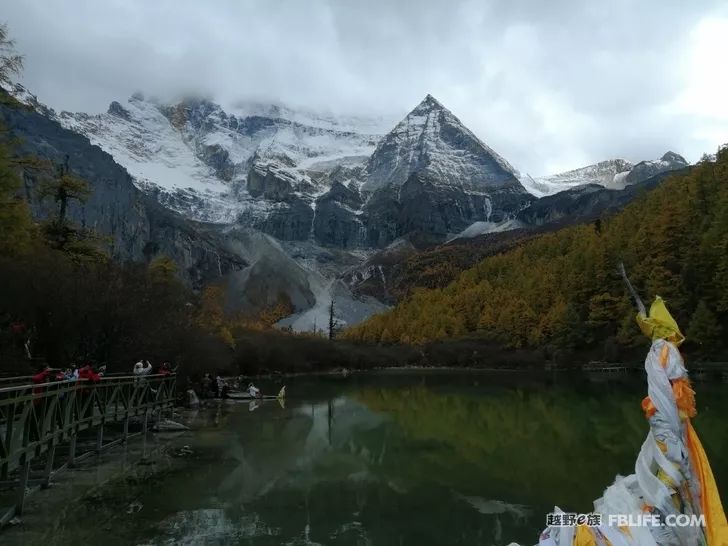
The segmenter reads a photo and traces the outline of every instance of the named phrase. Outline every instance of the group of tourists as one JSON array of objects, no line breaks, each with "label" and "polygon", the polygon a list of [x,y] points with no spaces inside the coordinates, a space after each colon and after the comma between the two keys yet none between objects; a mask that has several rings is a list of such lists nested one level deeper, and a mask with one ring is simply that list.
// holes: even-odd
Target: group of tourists
[{"label": "group of tourists", "polygon": [[[31,382],[36,385],[52,382],[86,380],[95,383],[99,382],[106,372],[106,365],[96,366],[90,362],[81,366],[74,364],[65,368],[52,368],[47,364],[43,366],[41,370],[31,376]],[[148,360],[140,360],[134,364],[132,373],[136,378],[153,374],[154,368]],[[159,366],[155,373],[162,376],[167,376],[175,373],[176,371],[169,362],[165,362]]]},{"label": "group of tourists", "polygon": [[95,369],[92,363],[88,363],[82,366],[72,365],[64,369],[52,368],[47,364],[37,373],[30,377],[33,384],[41,384],[50,382],[69,381],[73,381],[81,379],[93,382],[98,382],[103,376],[106,370],[105,364]]},{"label": "group of tourists", "polygon": [[[140,360],[135,363],[132,371],[133,375],[138,377],[152,374],[153,370],[153,367],[149,360]],[[174,369],[169,362],[165,362],[157,369],[156,374],[164,376],[170,375],[176,372],[176,366]]]},{"label": "group of tourists", "polygon": [[[213,377],[211,373],[207,373],[203,376],[202,383],[202,387],[201,398],[228,398],[231,390],[238,392],[241,390],[240,380],[234,381],[232,390],[229,382],[218,373]],[[263,393],[253,383],[249,383],[245,391],[251,398],[261,398]]]},{"label": "group of tourists", "polygon": [[226,380],[222,378],[219,372],[214,378],[211,373],[207,373],[203,376],[202,383],[202,398],[227,398],[230,390],[229,386]]}]

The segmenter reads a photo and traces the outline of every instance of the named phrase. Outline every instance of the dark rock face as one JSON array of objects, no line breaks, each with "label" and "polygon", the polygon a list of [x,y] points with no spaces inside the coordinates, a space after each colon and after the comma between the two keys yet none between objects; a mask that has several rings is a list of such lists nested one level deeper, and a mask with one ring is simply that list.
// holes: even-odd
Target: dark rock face
[{"label": "dark rock face", "polygon": [[[70,171],[88,182],[92,193],[85,203],[70,202],[67,218],[84,227],[105,235],[110,238],[109,251],[118,260],[146,261],[158,254],[165,254],[176,262],[184,279],[193,286],[199,286],[203,283],[244,267],[244,261],[225,250],[223,242],[217,234],[191,222],[164,208],[151,198],[144,195],[133,184],[130,175],[106,153],[96,146],[91,145],[87,138],[65,129],[56,122],[33,111],[0,105],[0,121],[9,131],[11,138],[19,139],[18,154],[33,156],[49,162],[49,170],[68,159]],[[26,195],[34,217],[45,218],[55,213],[55,203],[40,198],[38,190],[41,182],[33,171],[25,170],[23,174]]]},{"label": "dark rock face", "polygon": [[339,184],[334,184],[331,190],[317,200],[314,224],[314,236],[320,244],[345,248],[358,247],[383,248],[402,236],[416,233],[430,242],[441,242],[449,236],[458,233],[477,221],[499,222],[512,218],[534,199],[530,195],[507,188],[498,189],[487,194],[470,192],[459,186],[441,185],[421,174],[413,174],[400,188],[387,187],[374,192],[363,205],[357,193]]},{"label": "dark rock face", "polygon": [[262,217],[253,218],[254,227],[281,240],[292,241],[300,241],[307,240],[311,233],[314,212],[307,202],[294,195],[285,202],[279,203]]},{"label": "dark rock face", "polygon": [[230,182],[233,178],[235,171],[235,167],[230,160],[228,151],[218,144],[204,146],[201,152],[201,157],[205,163],[211,167],[219,178],[225,181]]},{"label": "dark rock face", "polygon": [[126,120],[130,120],[130,115],[129,111],[122,107],[120,103],[116,101],[110,102],[110,104],[107,112],[112,115],[119,117]]},{"label": "dark rock face", "polygon": [[288,200],[293,195],[295,181],[273,166],[269,164],[265,165],[259,165],[254,162],[249,171],[248,176],[247,188],[250,195],[257,198],[262,197],[270,201],[279,202]]},{"label": "dark rock face", "polygon": [[488,194],[469,192],[458,186],[443,186],[420,174],[412,174],[398,192],[391,189],[380,190],[373,195],[364,207],[367,220],[367,240],[370,245],[376,247],[384,247],[400,237],[413,232],[425,234],[436,240],[441,240],[450,235],[460,232],[476,221],[488,221],[499,222],[513,217],[533,199],[527,194],[507,187],[495,190]]},{"label": "dark rock face", "polygon": [[278,120],[260,116],[251,116],[240,119],[230,118],[235,120],[234,125],[238,132],[243,135],[248,136],[267,130],[274,128],[278,122]]},{"label": "dark rock face", "polygon": [[667,151],[661,158],[661,160],[672,164],[676,166],[682,165],[683,166],[687,166],[688,164],[684,157],[672,151]]},{"label": "dark rock face", "polygon": [[365,231],[361,212],[362,200],[359,194],[355,189],[351,189],[338,182],[334,182],[328,192],[316,200],[316,209],[313,226],[314,237],[321,245],[345,248],[357,247],[366,245]]},{"label": "dark rock face", "polygon": [[317,199],[317,203],[332,202],[337,202],[354,209],[357,209],[361,207],[363,202],[360,194],[355,187],[348,187],[337,181],[334,181],[326,194]]},{"label": "dark rock face", "polygon": [[554,195],[541,198],[519,213],[518,219],[529,225],[539,226],[551,223],[555,223],[571,217],[578,216],[587,217],[592,215],[597,216],[611,205],[623,200],[629,194],[623,190],[611,190],[595,184],[591,184],[560,192]]},{"label": "dark rock face", "polygon": [[658,160],[654,161],[643,161],[636,164],[626,178],[624,182],[628,185],[632,185],[648,179],[661,173],[686,168],[689,164],[683,157],[676,153],[669,151]]}]

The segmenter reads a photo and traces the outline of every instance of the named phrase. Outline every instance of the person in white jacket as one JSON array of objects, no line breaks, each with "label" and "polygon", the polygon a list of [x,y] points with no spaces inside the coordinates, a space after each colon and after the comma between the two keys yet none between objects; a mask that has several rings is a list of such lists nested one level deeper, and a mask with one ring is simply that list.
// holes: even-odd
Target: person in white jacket
[{"label": "person in white jacket", "polygon": [[133,375],[139,378],[147,375],[151,373],[152,369],[152,365],[147,361],[145,362],[141,360],[134,365],[133,371]]},{"label": "person in white jacket", "polygon": [[248,394],[249,394],[251,398],[259,398],[262,396],[260,390],[256,387],[255,387],[253,383],[249,383],[248,388]]}]

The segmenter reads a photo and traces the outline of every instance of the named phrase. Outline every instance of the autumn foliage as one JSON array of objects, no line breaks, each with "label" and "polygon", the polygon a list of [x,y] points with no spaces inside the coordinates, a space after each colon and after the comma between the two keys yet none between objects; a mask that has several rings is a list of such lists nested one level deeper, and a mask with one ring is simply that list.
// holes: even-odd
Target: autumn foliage
[{"label": "autumn foliage", "polygon": [[474,338],[491,340],[510,347],[548,347],[568,350],[603,344],[606,340],[626,347],[638,342],[640,334],[634,323],[634,308],[626,293],[616,267],[623,262],[644,298],[662,295],[690,338],[694,350],[708,355],[722,350],[728,326],[728,149],[722,149],[715,162],[703,161],[685,174],[672,177],[613,216],[591,224],[570,227],[538,237],[504,253],[487,258],[463,272],[446,288],[417,290],[396,307],[344,332],[347,339],[368,342],[418,344],[447,339]]}]

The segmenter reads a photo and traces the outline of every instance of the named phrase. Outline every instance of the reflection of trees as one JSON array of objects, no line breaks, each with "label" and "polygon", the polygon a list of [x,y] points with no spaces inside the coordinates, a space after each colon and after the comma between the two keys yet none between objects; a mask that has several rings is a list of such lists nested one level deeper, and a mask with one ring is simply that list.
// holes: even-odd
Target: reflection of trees
[{"label": "reflection of trees", "polygon": [[[635,458],[647,429],[636,397],[628,393],[605,393],[597,398],[574,391],[541,392],[531,393],[505,392],[486,397],[472,397],[455,394],[442,394],[421,387],[395,390],[369,389],[356,394],[356,398],[373,410],[389,413],[408,435],[419,441],[434,442],[436,446],[424,457],[413,457],[409,465],[403,467],[412,480],[427,479],[453,485],[459,483],[473,494],[482,494],[528,504],[548,506],[557,503],[565,508],[589,509],[593,501],[618,473],[633,472]],[[697,424],[707,445],[726,445],[728,433],[716,411],[707,412]],[[719,397],[713,403],[723,402]]]},{"label": "reflection of trees", "polygon": [[[218,428],[195,433],[192,458],[178,461],[167,475],[145,484],[141,492],[130,486],[105,498],[139,498],[146,508],[131,518],[125,514],[126,503],[90,507],[94,518],[112,522],[123,539],[160,537],[160,520],[166,537],[206,537],[224,542],[258,545],[287,543],[360,544],[466,544],[509,542],[531,543],[543,524],[543,514],[555,504],[576,510],[587,509],[618,472],[630,472],[647,427],[639,407],[640,394],[601,391],[597,398],[576,390],[522,393],[498,392],[483,396],[475,389],[467,393],[397,386],[385,388],[367,388],[351,393],[351,397],[285,408],[266,403],[251,415],[244,406],[222,415]],[[719,394],[709,396],[699,387],[700,413],[696,425],[713,461],[719,486],[726,483],[721,457],[728,452],[728,430],[722,422],[728,404]],[[85,526],[75,517],[66,521],[67,529]]]}]

